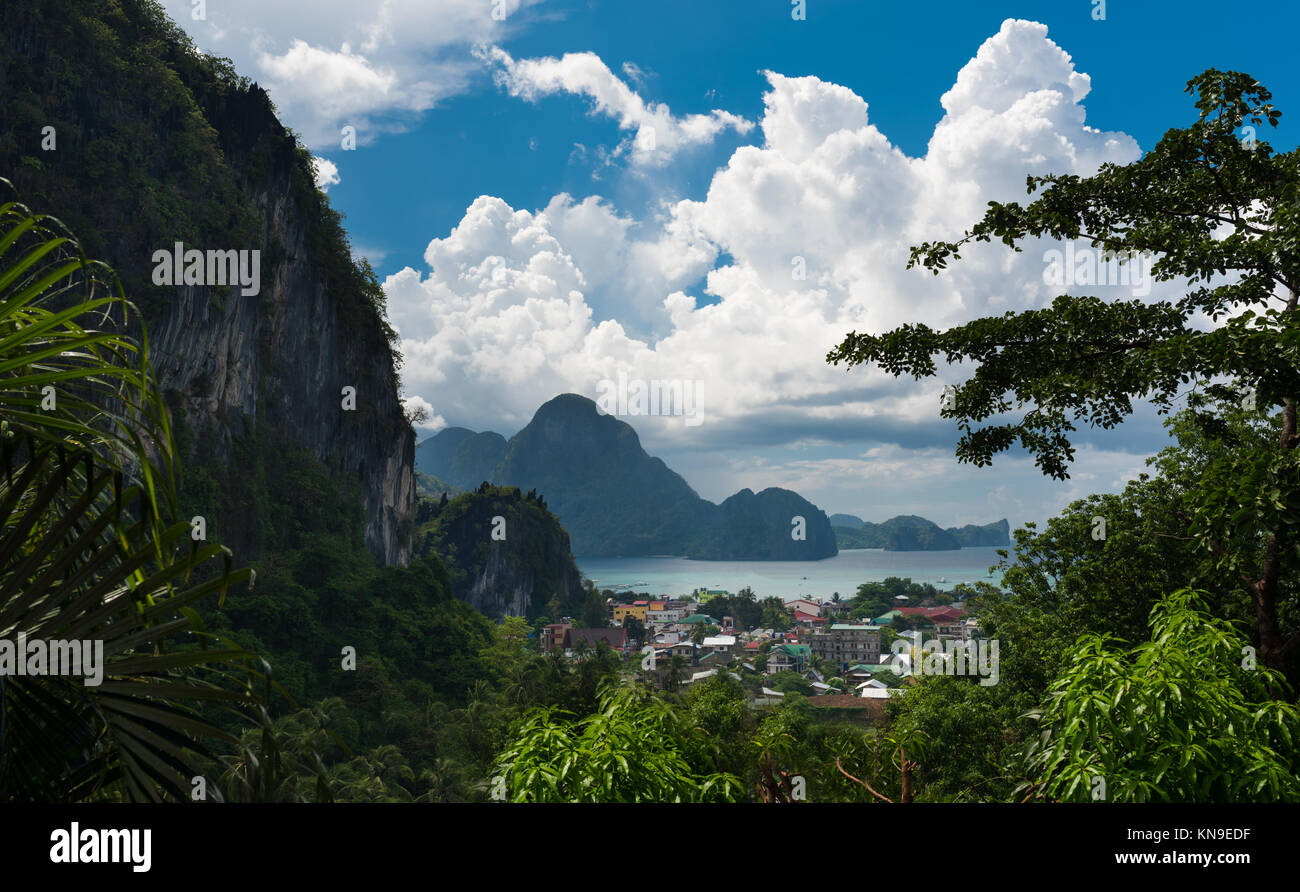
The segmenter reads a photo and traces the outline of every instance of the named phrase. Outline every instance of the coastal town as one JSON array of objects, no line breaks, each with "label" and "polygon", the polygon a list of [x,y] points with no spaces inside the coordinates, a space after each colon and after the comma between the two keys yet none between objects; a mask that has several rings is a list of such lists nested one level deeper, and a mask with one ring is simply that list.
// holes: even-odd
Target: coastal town
[{"label": "coastal town", "polygon": [[[896,596],[899,604],[873,617],[856,617],[853,600],[799,598],[783,602],[767,597],[763,623],[748,625],[716,608],[755,600],[747,589],[736,595],[724,590],[699,589],[687,597],[650,599],[628,592],[605,592],[606,624],[575,625],[572,617],[540,627],[540,651],[578,661],[606,646],[631,666],[656,677],[662,687],[671,691],[727,672],[749,691],[754,706],[774,705],[793,692],[812,698],[814,706],[877,710],[889,697],[899,695],[924,669],[924,654],[938,653],[941,671],[952,673],[963,657],[983,653],[979,623],[963,602],[909,607],[907,595]],[[779,612],[773,613],[772,601],[780,603]]]}]

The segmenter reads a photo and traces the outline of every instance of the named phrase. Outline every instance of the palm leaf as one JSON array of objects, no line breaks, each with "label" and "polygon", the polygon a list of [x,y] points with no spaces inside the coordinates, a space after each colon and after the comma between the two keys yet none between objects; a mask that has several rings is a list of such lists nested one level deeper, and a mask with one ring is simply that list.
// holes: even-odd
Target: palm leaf
[{"label": "palm leaf", "polygon": [[0,676],[0,801],[44,801],[188,799],[193,777],[219,762],[213,747],[239,751],[240,738],[217,724],[224,711],[233,711],[232,724],[259,728],[274,750],[274,732],[258,685],[270,696],[270,678],[257,655],[196,629],[193,605],[252,577],[248,569],[231,570],[229,550],[191,541],[188,524],[167,522],[175,513],[173,440],[162,396],[149,363],[145,327],[137,319],[138,342],[126,323],[138,316],[109,267],[87,259],[57,221],[9,201],[0,206],[0,639],[92,641],[103,648],[103,683],[93,687],[70,675]]}]

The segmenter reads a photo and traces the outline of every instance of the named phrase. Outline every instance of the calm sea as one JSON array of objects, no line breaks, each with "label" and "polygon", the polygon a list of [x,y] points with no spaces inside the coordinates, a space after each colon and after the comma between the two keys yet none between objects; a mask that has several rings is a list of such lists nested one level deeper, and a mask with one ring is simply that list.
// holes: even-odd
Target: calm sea
[{"label": "calm sea", "polygon": [[989,569],[998,563],[997,547],[983,547],[950,551],[904,552],[869,549],[842,550],[833,558],[809,562],[727,561],[696,561],[677,557],[577,558],[579,569],[602,589],[631,584],[634,591],[652,595],[684,595],[701,588],[726,590],[733,593],[748,584],[758,597],[778,596],[786,600],[809,596],[828,598],[837,591],[845,598],[854,595],[859,584],[898,575],[945,590],[961,582],[1000,582],[1000,573]]}]

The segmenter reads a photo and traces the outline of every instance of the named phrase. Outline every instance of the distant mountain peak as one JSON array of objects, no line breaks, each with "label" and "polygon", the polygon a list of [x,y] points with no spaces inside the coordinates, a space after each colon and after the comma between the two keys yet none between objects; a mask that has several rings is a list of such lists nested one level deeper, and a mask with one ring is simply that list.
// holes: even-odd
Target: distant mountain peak
[{"label": "distant mountain peak", "polygon": [[[526,426],[506,443],[497,436],[453,434],[454,451],[432,447],[417,452],[417,468],[463,488],[475,488],[480,481],[466,477],[478,475],[497,484],[537,490],[571,535],[574,553],[588,556],[670,554],[721,560],[817,560],[836,554],[835,537],[823,512],[793,491],[771,486],[757,494],[745,487],[718,506],[701,498],[680,475],[643,449],[635,429],[621,418],[604,413],[593,399],[567,392],[542,403]],[[790,535],[793,517],[803,516],[807,537],[796,540]]]}]

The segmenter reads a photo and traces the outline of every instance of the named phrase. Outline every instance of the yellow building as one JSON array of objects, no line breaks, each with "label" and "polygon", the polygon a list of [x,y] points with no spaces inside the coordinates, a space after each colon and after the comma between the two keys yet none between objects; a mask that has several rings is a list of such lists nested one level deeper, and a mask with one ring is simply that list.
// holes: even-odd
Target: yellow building
[{"label": "yellow building", "polygon": [[635,604],[615,604],[613,608],[613,619],[616,625],[622,625],[627,617],[633,617],[644,624],[648,608],[647,603],[643,601]]}]

